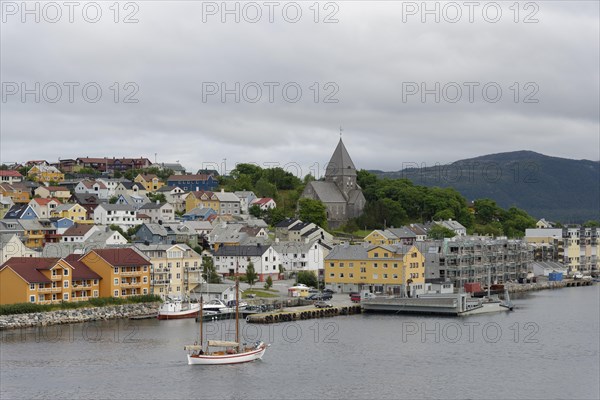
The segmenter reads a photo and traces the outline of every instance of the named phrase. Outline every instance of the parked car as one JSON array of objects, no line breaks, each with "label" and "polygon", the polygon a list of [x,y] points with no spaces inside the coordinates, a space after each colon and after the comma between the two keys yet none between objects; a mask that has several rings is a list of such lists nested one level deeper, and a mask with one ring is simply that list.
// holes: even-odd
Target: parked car
[{"label": "parked car", "polygon": [[332,295],[328,293],[316,293],[307,297],[307,300],[330,300],[332,299]]},{"label": "parked car", "polygon": [[322,301],[317,301],[314,303],[315,307],[320,308],[324,308],[333,307],[333,306],[330,302],[321,300]]},{"label": "parked car", "polygon": [[351,293],[350,296],[351,301],[355,303],[359,303],[361,300],[361,298],[360,293],[359,293],[353,292],[355,293]]},{"label": "parked car", "polygon": [[320,292],[316,289],[312,287],[311,286],[308,290],[309,293],[318,293]]},{"label": "parked car", "polygon": [[323,290],[323,294],[324,293],[332,294],[335,293],[334,290],[330,289],[331,288],[327,288]]}]

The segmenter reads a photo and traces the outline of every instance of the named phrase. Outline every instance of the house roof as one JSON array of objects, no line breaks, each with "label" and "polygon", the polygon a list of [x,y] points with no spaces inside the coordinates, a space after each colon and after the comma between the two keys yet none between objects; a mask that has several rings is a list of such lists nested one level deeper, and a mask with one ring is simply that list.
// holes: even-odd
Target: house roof
[{"label": "house roof", "polygon": [[63,204],[57,199],[53,198],[34,198],[33,201],[42,206],[44,206],[48,204],[53,201],[59,204]]},{"label": "house roof", "polygon": [[18,171],[10,170],[0,170],[0,176],[2,176],[7,177],[5,176],[14,177],[22,177],[22,176]]},{"label": "house roof", "polygon": [[27,204],[15,204],[10,208],[6,214],[5,213],[4,219],[20,219],[26,211],[29,208],[37,217],[37,215],[33,209]]},{"label": "house roof", "polygon": [[112,249],[97,249],[91,250],[109,263],[114,266],[141,266],[148,265],[151,263],[137,252],[131,248],[116,248]]},{"label": "house roof", "polygon": [[271,201],[275,201],[271,198],[267,198],[269,197],[265,198],[261,198],[255,199],[251,204],[264,205],[270,202]]},{"label": "house roof", "polygon": [[52,281],[42,274],[39,270],[47,270],[53,267],[61,259],[57,258],[27,257],[13,257],[0,266],[0,271],[7,267],[9,267],[25,280],[29,283],[48,283]]},{"label": "house roof", "polygon": [[[325,259],[360,260],[368,258],[368,252],[376,248],[382,248],[389,251],[394,254],[404,254],[413,246],[392,245],[394,246],[386,245],[342,245],[334,246],[330,253]],[[382,260],[386,260],[386,258],[379,258]]]},{"label": "house roof", "polygon": [[212,208],[202,207],[197,207],[191,210],[187,213],[184,215],[197,215],[206,216],[207,214],[211,214],[216,213]]},{"label": "house roof", "polygon": [[402,227],[398,228],[391,228],[386,231],[390,232],[398,238],[416,238],[416,234],[411,230],[405,227]]},{"label": "house roof", "polygon": [[251,257],[262,256],[272,245],[264,245],[258,244],[258,245],[224,246],[220,247],[215,253],[215,256],[230,256]]},{"label": "house roof", "polygon": [[274,226],[277,228],[284,228],[288,227],[293,224],[297,222],[301,222],[297,219],[293,218],[286,218]]},{"label": "house roof", "polygon": [[215,178],[211,176],[213,175],[201,174],[194,174],[192,175],[173,175],[171,176],[166,180],[171,181],[206,181],[210,178]]},{"label": "house roof", "polygon": [[88,224],[77,224],[77,223],[67,229],[63,234],[63,238],[65,236],[83,236],[89,232],[90,230],[94,228],[94,225]]},{"label": "house roof", "polygon": [[89,268],[89,267],[80,261],[81,255],[75,254],[71,254],[64,259],[73,269],[72,280],[89,279],[102,279],[102,277]]},{"label": "house roof", "polygon": [[43,188],[51,192],[56,191],[65,191],[69,192],[69,189],[65,187],[59,186],[42,186],[39,188]]},{"label": "house roof", "polygon": [[225,192],[221,191],[223,192],[214,192],[214,194],[220,202],[239,202],[240,200],[238,196],[231,192]]},{"label": "house roof", "polygon": [[134,207],[128,204],[101,204],[97,207],[103,207],[105,210],[109,211],[135,211]]},{"label": "house roof", "polygon": [[141,178],[148,182],[148,181],[152,181],[154,179],[158,179],[157,175],[153,174],[140,174]]}]

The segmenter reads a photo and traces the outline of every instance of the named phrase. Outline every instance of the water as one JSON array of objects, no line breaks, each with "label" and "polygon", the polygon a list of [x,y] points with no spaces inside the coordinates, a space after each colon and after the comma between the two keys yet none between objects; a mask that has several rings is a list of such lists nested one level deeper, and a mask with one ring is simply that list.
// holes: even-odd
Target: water
[{"label": "water", "polygon": [[[183,346],[192,342],[197,334],[197,325],[191,320],[169,321],[146,320],[136,321],[107,321],[95,324],[83,324],[5,332],[1,342],[0,399],[25,398],[238,399],[297,399],[320,398],[335,399],[374,398],[378,399],[457,398],[600,399],[599,299],[600,286],[535,292],[515,301],[517,307],[515,312],[462,318],[446,318],[369,314],[303,321],[292,324],[262,325],[242,325],[249,340],[260,332],[262,339],[273,343],[261,361],[239,365],[211,367],[187,366]],[[205,332],[212,338],[232,338],[223,335],[223,331],[234,326],[229,321],[206,324]]]}]

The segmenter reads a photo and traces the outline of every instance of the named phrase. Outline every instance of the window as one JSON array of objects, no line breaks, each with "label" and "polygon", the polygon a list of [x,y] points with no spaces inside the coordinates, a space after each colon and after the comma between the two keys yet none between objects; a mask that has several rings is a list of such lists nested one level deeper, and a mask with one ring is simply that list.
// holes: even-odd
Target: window
[{"label": "window", "polygon": [[34,290],[35,288],[35,283],[31,283],[30,286],[30,290]]},{"label": "window", "polygon": [[64,281],[63,282],[63,288],[68,288],[69,286],[69,282],[70,281],[66,280]]},{"label": "window", "polygon": [[384,257],[386,258],[390,255],[388,253],[384,253]]},{"label": "window", "polygon": [[388,268],[388,264],[386,263],[384,263],[383,266],[384,269],[387,269]]},{"label": "window", "polygon": [[373,274],[373,279],[378,279],[378,274]]},{"label": "window", "polygon": [[349,278],[353,278],[354,277],[353,273],[349,273]]},{"label": "window", "polygon": [[361,273],[366,273],[366,268],[365,267],[361,267],[360,270]]},{"label": "window", "polygon": [[377,258],[379,257],[379,255],[376,251],[376,253],[374,253],[374,257]]},{"label": "window", "polygon": [[374,268],[378,268],[378,264],[376,263],[374,263]]},{"label": "window", "polygon": [[35,303],[35,295],[31,295],[30,297],[30,301],[31,303]]},{"label": "window", "polygon": [[[148,292],[146,288],[143,289],[143,293],[144,295],[148,294]],[[161,290],[162,292],[162,289]]]},{"label": "window", "polygon": [[388,274],[383,274],[383,278],[386,279],[388,278]]},{"label": "window", "polygon": [[336,277],[335,276],[335,274],[334,273],[330,273],[329,277],[330,276],[332,278]]},{"label": "window", "polygon": [[66,276],[70,275],[69,274],[69,273],[68,269],[64,269],[63,271],[63,275]]},{"label": "window", "polygon": [[98,279],[94,279],[93,283],[94,285],[98,285]]},{"label": "window", "polygon": [[114,285],[119,285],[119,280],[120,279],[116,278],[114,280]]},{"label": "window", "polygon": [[340,262],[339,266],[342,267],[344,267],[344,263],[342,262]]},{"label": "window", "polygon": [[144,266],[143,269],[144,272],[147,272],[148,268],[147,266]]},{"label": "window", "polygon": [[393,279],[397,279],[398,277],[398,275],[397,274],[393,274]]},{"label": "window", "polygon": [[393,266],[393,268],[398,268],[398,264],[396,263],[394,263]]},{"label": "window", "polygon": [[340,273],[340,278],[343,278],[344,277],[344,273]]},{"label": "window", "polygon": [[117,274],[119,273],[119,268],[118,267],[114,267],[114,273]]},{"label": "window", "polygon": [[143,278],[143,283],[147,283],[148,279],[145,275]]},{"label": "window", "polygon": [[176,289],[177,292],[181,291],[180,287],[178,285]]},{"label": "window", "polygon": [[99,294],[98,290],[94,290],[93,293],[93,297],[98,297],[99,295]]},{"label": "window", "polygon": [[63,300],[68,301],[69,299],[69,295],[68,293],[64,293],[63,296]]},{"label": "window", "polygon": [[177,279],[181,279],[181,274],[179,273],[177,273],[176,276]]},{"label": "window", "polygon": [[124,296],[126,296],[126,289],[122,289],[121,294]]}]

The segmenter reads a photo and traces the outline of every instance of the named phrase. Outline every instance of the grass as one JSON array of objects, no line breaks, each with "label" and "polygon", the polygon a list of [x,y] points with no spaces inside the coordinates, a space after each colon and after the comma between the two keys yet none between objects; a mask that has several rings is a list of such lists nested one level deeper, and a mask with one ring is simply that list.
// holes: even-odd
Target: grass
[{"label": "grass", "polygon": [[248,298],[248,295],[254,294],[257,298],[270,298],[279,297],[279,295],[277,294],[272,293],[278,291],[271,290],[267,291],[263,289],[264,290],[252,289],[248,289],[243,292],[243,298]]},{"label": "grass", "polygon": [[52,304],[42,304],[26,303],[8,304],[0,306],[0,315],[8,315],[30,313],[43,312],[91,307],[99,307],[115,305],[143,303],[150,302],[160,302],[162,301],[160,297],[155,295],[140,295],[127,298],[117,298],[113,297],[99,298],[93,298],[88,301],[74,302],[63,302]]}]

